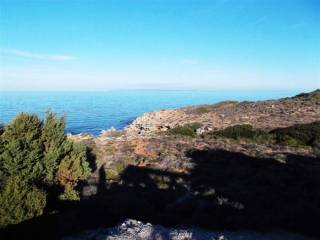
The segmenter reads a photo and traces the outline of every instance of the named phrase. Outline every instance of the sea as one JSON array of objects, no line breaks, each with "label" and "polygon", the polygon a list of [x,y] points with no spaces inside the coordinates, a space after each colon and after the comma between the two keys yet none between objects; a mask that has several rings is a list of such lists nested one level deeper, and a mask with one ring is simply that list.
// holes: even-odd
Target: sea
[{"label": "sea", "polygon": [[113,127],[117,129],[122,129],[136,118],[146,112],[155,111],[163,109],[174,109],[186,106],[202,104],[213,104],[224,100],[252,101],[274,99],[293,96],[301,92],[301,91],[242,91],[207,91],[149,90],[115,90],[111,91],[92,92],[44,91],[38,92],[24,91],[0,91],[0,124],[8,124],[18,113],[22,112],[37,113],[42,120],[47,111],[51,111],[61,116],[66,116],[66,132],[74,134],[83,133],[89,133],[95,135],[99,135],[101,131]]}]

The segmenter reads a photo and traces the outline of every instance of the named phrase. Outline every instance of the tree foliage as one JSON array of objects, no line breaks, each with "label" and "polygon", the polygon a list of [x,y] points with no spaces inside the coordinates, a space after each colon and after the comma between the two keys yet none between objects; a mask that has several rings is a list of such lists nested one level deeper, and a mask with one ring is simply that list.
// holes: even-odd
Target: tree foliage
[{"label": "tree foliage", "polygon": [[64,200],[74,200],[79,198],[79,195],[74,188],[80,180],[85,180],[88,176],[90,172],[89,165],[86,158],[86,149],[83,145],[68,140],[64,133],[65,121],[63,117],[57,117],[55,114],[48,112],[43,123],[35,114],[22,113],[17,115],[17,117],[0,131],[0,181],[3,183],[0,191],[1,200],[0,204],[1,218],[0,227],[5,225],[19,222],[41,214],[45,206],[45,195],[44,191],[48,192],[52,186],[61,186],[64,190],[62,194]]},{"label": "tree foliage", "polygon": [[56,178],[60,185],[64,186],[65,187],[75,187],[78,181],[81,180],[85,180],[88,176],[90,172],[89,173],[89,168],[88,163],[86,160],[86,152],[84,146],[78,143],[72,142],[73,143],[69,143],[69,150],[71,154],[67,154],[62,160],[59,165],[57,172],[57,178]]},{"label": "tree foliage", "polygon": [[47,183],[53,183],[55,179],[54,178],[54,174],[58,167],[58,165],[64,157],[68,154],[66,146],[69,144],[64,133],[65,123],[64,118],[60,118],[56,117],[52,112],[48,112],[43,126],[41,139],[43,144],[44,152],[44,163],[45,161],[43,172],[43,176]]},{"label": "tree foliage", "polygon": [[41,162],[43,155],[41,140],[41,121],[36,115],[21,113],[9,124],[5,126],[3,134],[1,135],[2,149],[0,156],[0,168],[3,175],[12,176],[10,175],[20,176],[24,179],[30,179],[34,180],[39,177],[39,175],[42,169]]},{"label": "tree foliage", "polygon": [[46,197],[45,192],[27,183],[17,176],[10,176],[3,180],[1,185],[0,198],[0,228],[9,224],[14,224],[41,215],[46,204]]}]

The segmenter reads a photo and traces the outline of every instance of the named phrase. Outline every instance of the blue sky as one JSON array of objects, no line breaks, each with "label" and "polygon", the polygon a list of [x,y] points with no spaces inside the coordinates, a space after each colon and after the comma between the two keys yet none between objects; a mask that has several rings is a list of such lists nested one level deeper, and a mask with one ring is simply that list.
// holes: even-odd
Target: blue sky
[{"label": "blue sky", "polygon": [[120,89],[238,89],[311,90],[320,87],[320,1],[314,0],[135,0],[70,0],[66,1],[60,0],[0,0],[0,90],[97,90]]}]

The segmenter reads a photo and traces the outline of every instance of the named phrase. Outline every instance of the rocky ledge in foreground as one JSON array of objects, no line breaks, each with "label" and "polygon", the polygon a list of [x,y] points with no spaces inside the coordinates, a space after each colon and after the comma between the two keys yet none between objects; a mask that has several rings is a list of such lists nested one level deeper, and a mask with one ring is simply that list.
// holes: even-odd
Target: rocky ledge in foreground
[{"label": "rocky ledge in foreground", "polygon": [[66,237],[62,240],[258,240],[313,240],[297,234],[293,234],[281,231],[268,232],[264,233],[251,231],[240,231],[236,232],[224,231],[211,231],[195,228],[168,228],[158,225],[153,225],[149,223],[145,224],[139,221],[129,219],[123,223],[115,227],[111,228],[102,229],[87,231],[81,233],[73,236]]},{"label": "rocky ledge in foreground", "polygon": [[308,123],[319,120],[320,112],[320,89],[313,92],[305,94],[300,94],[294,97],[276,100],[272,100],[252,102],[246,102],[226,101],[211,105],[192,106],[175,110],[164,110],[146,113],[139,117],[128,126],[125,130],[128,136],[134,135],[149,136],[159,132],[168,130],[181,125],[193,123],[199,123],[202,125],[198,132],[202,133],[207,131],[218,130],[234,125],[249,124],[257,128],[274,129],[272,128],[287,127],[296,124]]}]

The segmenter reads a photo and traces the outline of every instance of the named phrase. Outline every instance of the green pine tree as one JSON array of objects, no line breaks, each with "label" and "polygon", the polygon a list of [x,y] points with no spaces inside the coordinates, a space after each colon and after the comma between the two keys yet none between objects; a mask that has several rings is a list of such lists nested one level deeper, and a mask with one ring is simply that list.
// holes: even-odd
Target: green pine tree
[{"label": "green pine tree", "polygon": [[2,174],[0,175],[13,176],[20,176],[24,179],[30,179],[34,180],[40,177],[41,171],[43,170],[41,162],[43,158],[43,146],[41,140],[41,129],[42,123],[36,115],[21,113],[9,124],[5,128],[3,133],[1,136],[1,146],[2,150],[0,153],[0,167]]},{"label": "green pine tree", "polygon": [[0,199],[0,228],[5,226],[9,224],[15,224],[25,220],[27,220],[42,214],[46,204],[46,196],[44,192],[33,186],[27,183],[17,176],[11,176],[4,179],[1,184]]},{"label": "green pine tree", "polygon": [[46,182],[52,184],[54,183],[55,176],[58,166],[64,157],[68,154],[67,149],[68,142],[65,135],[64,131],[65,127],[65,121],[63,117],[59,118],[54,113],[48,112],[46,116],[46,119],[43,126],[41,139],[44,147],[43,173],[43,176]]},{"label": "green pine tree", "polygon": [[[87,178],[90,172],[89,166],[86,156],[86,147],[82,144],[73,142],[67,139],[64,132],[65,124],[64,118],[58,117],[52,113],[48,113],[44,122],[41,122],[37,116],[32,114],[20,113],[14,120],[4,127],[0,127],[0,226],[5,226],[9,224],[15,224],[20,222],[42,214],[46,203],[46,195],[43,190],[39,190],[39,186],[44,187],[50,197],[59,198],[61,200],[79,200],[79,194],[75,189],[78,182]],[[57,185],[62,186],[65,190],[60,196],[52,190],[51,186]]]},{"label": "green pine tree", "polygon": [[85,147],[81,144],[74,142],[69,142],[68,145],[69,150],[68,155],[66,155],[59,165],[56,177],[59,184],[69,189],[75,187],[79,180],[85,180],[89,176],[90,172],[89,164],[86,160],[86,154]]}]

